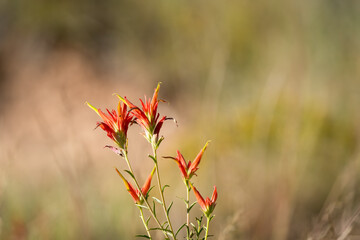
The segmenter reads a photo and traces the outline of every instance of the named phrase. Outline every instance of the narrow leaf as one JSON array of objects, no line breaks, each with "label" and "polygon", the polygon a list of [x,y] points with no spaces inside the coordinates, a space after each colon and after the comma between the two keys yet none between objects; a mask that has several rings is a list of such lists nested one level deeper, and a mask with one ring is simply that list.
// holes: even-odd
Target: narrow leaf
[{"label": "narrow leaf", "polygon": [[153,202],[153,212],[156,218],[156,205],[154,201]]},{"label": "narrow leaf", "polygon": [[181,230],[183,228],[186,226],[187,226],[185,222],[177,231],[175,234],[175,238]]},{"label": "narrow leaf", "polygon": [[128,170],[123,170],[126,172],[135,180],[135,175],[134,177],[133,173]]},{"label": "narrow leaf", "polygon": [[163,228],[167,229],[167,227],[164,227],[166,223],[167,225],[168,223],[166,220],[162,225]]},{"label": "narrow leaf", "polygon": [[162,193],[164,193],[165,188],[170,187],[170,185],[164,185],[162,188]]},{"label": "narrow leaf", "polygon": [[191,204],[187,210],[187,213],[189,213],[191,209],[195,206],[197,202],[195,202]]},{"label": "narrow leaf", "polygon": [[171,233],[171,231],[167,229],[159,228],[150,228],[149,231],[159,230],[169,233]]},{"label": "narrow leaf", "polygon": [[162,135],[156,144],[156,149],[158,149],[158,148],[163,140],[164,140],[164,138]]},{"label": "narrow leaf", "polygon": [[160,204],[162,205],[163,204],[162,201],[161,201],[157,198],[155,197],[151,197]]},{"label": "narrow leaf", "polygon": [[155,162],[153,163],[157,163],[157,161],[155,157],[151,155],[148,155],[148,157],[149,157]]},{"label": "narrow leaf", "polygon": [[167,215],[169,215],[170,210],[173,205],[173,201],[172,201],[169,206],[167,210]]},{"label": "narrow leaf", "polygon": [[145,238],[150,239],[150,237],[146,235],[137,235],[134,237]]},{"label": "narrow leaf", "polygon": [[149,195],[150,191],[156,186],[153,186],[148,190],[147,195]]},{"label": "narrow leaf", "polygon": [[137,206],[141,208],[148,209],[148,207],[143,205],[135,204]]}]

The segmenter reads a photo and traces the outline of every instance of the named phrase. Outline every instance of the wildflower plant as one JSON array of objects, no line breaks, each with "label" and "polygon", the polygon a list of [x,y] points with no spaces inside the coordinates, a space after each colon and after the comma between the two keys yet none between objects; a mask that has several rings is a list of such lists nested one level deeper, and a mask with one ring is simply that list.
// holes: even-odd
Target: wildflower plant
[{"label": "wildflower plant", "polygon": [[[174,160],[178,165],[182,179],[186,187],[185,212],[186,219],[182,225],[176,229],[174,229],[170,216],[173,200],[168,206],[165,196],[165,189],[170,185],[164,184],[163,186],[159,169],[159,160],[157,151],[164,137],[160,135],[160,131],[165,121],[172,119],[165,116],[161,116],[158,112],[158,105],[160,101],[158,98],[160,84],[158,84],[151,99],[144,98],[144,100],[140,99],[141,107],[135,105],[125,97],[117,95],[119,101],[117,106],[117,110],[111,110],[106,109],[106,113],[88,103],[86,104],[99,115],[102,121],[98,122],[96,128],[99,127],[105,131],[107,135],[115,144],[115,146],[106,145],[105,147],[110,149],[126,161],[127,166],[124,170],[134,182],[135,186],[131,184],[118,168],[114,168],[123,181],[126,189],[133,199],[135,205],[139,208],[140,216],[147,234],[136,235],[147,239],[153,239],[154,232],[158,231],[162,232],[164,239],[179,239],[178,234],[186,230],[186,240],[206,240],[209,236],[209,225],[214,216],[213,213],[216,203],[217,197],[217,190],[215,186],[211,199],[208,198],[204,199],[191,181],[199,167],[200,162],[209,143],[209,140],[198,154],[193,161],[186,162],[179,150],[175,157],[169,156],[162,158],[169,158]],[[128,142],[127,131],[134,124],[140,125],[143,131],[143,135],[152,147],[152,154],[147,156],[154,162],[153,168],[142,188],[140,187],[138,179],[135,174],[128,156]],[[196,221],[196,225],[190,221],[190,212],[197,202],[203,212],[203,216],[195,217]],[[153,196],[151,202],[149,198],[151,188],[151,183],[154,175],[156,175],[157,183],[157,188],[160,196],[160,200]],[[160,204],[166,221],[162,223],[160,213],[156,209],[156,204]],[[197,201],[190,205],[190,198],[191,188]],[[202,222],[204,216],[206,219],[206,226]],[[145,215],[149,216],[145,219]]]}]

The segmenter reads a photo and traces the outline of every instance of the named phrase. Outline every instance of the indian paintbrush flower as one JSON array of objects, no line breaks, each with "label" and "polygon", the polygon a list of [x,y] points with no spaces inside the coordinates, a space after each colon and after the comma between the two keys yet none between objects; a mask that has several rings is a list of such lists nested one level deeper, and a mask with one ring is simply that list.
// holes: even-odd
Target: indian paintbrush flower
[{"label": "indian paintbrush flower", "polygon": [[198,166],[202,158],[203,154],[207,147],[209,143],[209,140],[205,145],[200,151],[192,163],[190,160],[187,164],[179,150],[177,150],[177,154],[176,158],[172,157],[163,157],[166,158],[170,158],[176,161],[180,169],[182,176],[185,181],[185,184],[188,185],[187,183],[195,173],[198,169]]},{"label": "indian paintbrush flower", "polygon": [[[211,215],[216,205],[217,195],[217,190],[215,185],[211,200],[208,196],[205,200],[196,188],[191,184],[191,179],[196,173],[199,168],[199,164],[208,145],[209,140],[197,155],[193,161],[187,162],[178,149],[176,157],[163,157],[175,160],[179,168],[186,187],[186,200],[184,199],[186,207],[186,223],[175,232],[172,227],[171,221],[169,215],[172,203],[167,208],[164,196],[164,189],[169,185],[161,185],[158,163],[157,150],[161,142],[164,138],[159,134],[165,120],[172,119],[158,114],[158,105],[160,101],[158,97],[160,86],[160,82],[155,89],[152,98],[148,99],[145,96],[144,100],[140,99],[141,107],[136,106],[125,97],[117,95],[120,100],[117,107],[117,111],[106,109],[104,112],[88,103],[86,104],[97,113],[101,119],[97,124],[96,128],[100,127],[106,132],[108,137],[116,143],[117,147],[111,146],[105,146],[124,158],[128,166],[128,170],[124,170],[134,179],[135,187],[125,178],[117,168],[115,168],[117,172],[123,181],[127,190],[138,207],[141,214],[141,218],[146,229],[147,235],[138,235],[152,240],[152,232],[149,230],[161,230],[166,239],[178,239],[177,235],[182,228],[186,225],[186,239],[191,239],[196,232],[197,239],[200,239],[200,234],[205,228],[204,238],[201,239],[207,240],[209,228],[209,224],[213,216]],[[127,133],[128,129],[134,122],[142,127],[144,136],[152,146],[153,154],[148,156],[154,160],[155,166],[141,188],[129,162],[127,148],[128,142]],[[166,219],[165,223],[161,223],[155,211],[155,205],[150,208],[148,196],[150,191],[152,178],[156,170],[156,172],[161,200],[155,199],[162,205]],[[198,203],[207,219],[207,223],[206,227],[201,225],[201,219],[198,228],[190,222],[190,211],[193,205],[190,206],[190,194],[192,188]],[[157,224],[158,228],[149,228],[148,222],[152,218]],[[142,210],[146,208],[150,215],[146,221]],[[192,225],[195,229],[190,229]]]},{"label": "indian paintbrush flower", "polygon": [[[141,126],[142,126],[145,132],[145,138],[151,143],[155,142],[157,145],[159,140],[158,136],[164,121],[168,119],[165,115],[160,120],[160,115],[157,111],[158,104],[160,100],[158,100],[158,94],[160,87],[160,82],[157,86],[151,99],[147,99],[145,95],[144,101],[140,100],[142,107],[141,109],[129,101],[126,97],[122,98],[122,97],[118,95],[119,99],[123,101],[130,109],[131,114],[135,117],[135,121]],[[155,136],[155,139],[152,137]]]},{"label": "indian paintbrush flower", "polygon": [[[116,167],[115,169],[124,182],[126,188],[129,193],[132,197],[136,204],[142,204],[143,200],[139,191],[139,190],[134,188],[125,178]],[[142,195],[146,198],[151,185],[151,183],[152,177],[155,171],[155,168],[154,168],[148,177],[146,181],[141,189]]]},{"label": "indian paintbrush flower", "polygon": [[106,108],[107,114],[96,108],[87,102],[87,105],[91,108],[100,116],[103,122],[97,122],[97,127],[101,127],[106,132],[108,137],[112,139],[120,148],[126,150],[127,142],[127,133],[129,125],[133,122],[133,117],[127,112],[127,108],[126,104],[119,102],[118,105],[118,113],[115,109],[110,111]]},{"label": "indian paintbrush flower", "polygon": [[210,200],[208,196],[204,201],[204,199],[196,188],[192,185],[191,186],[195,194],[197,201],[206,217],[209,218],[215,207],[217,198],[217,191],[216,186],[214,186],[214,190],[211,198]]}]

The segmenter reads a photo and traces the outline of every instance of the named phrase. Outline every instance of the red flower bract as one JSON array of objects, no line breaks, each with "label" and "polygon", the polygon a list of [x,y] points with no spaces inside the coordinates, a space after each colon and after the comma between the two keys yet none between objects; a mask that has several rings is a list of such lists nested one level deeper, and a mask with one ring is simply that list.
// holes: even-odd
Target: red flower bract
[{"label": "red flower bract", "polygon": [[[138,189],[135,189],[124,177],[116,167],[115,169],[124,182],[125,186],[129,193],[132,197],[136,204],[142,204],[143,200],[141,197],[141,195]],[[148,177],[143,186],[141,189],[142,195],[146,197],[147,194],[150,188],[151,184],[152,177],[155,171],[155,168],[154,168]]]},{"label": "red flower bract", "polygon": [[151,99],[147,99],[145,95],[144,101],[140,99],[142,107],[141,109],[129,101],[126,97],[122,98],[119,94],[118,96],[130,109],[131,114],[135,117],[135,121],[144,128],[145,133],[145,137],[151,142],[152,138],[155,134],[158,139],[159,133],[164,121],[167,119],[164,115],[160,120],[160,115],[157,111],[158,104],[159,102],[158,98],[158,94],[160,87],[160,82],[157,86]]},{"label": "red flower bract", "polygon": [[195,187],[191,185],[192,188],[195,194],[197,201],[199,204],[202,210],[206,216],[208,218],[213,211],[216,205],[217,195],[217,191],[216,186],[214,186],[214,190],[211,198],[210,200],[208,196],[204,201],[204,199]]},{"label": "red flower bract", "polygon": [[178,165],[183,177],[186,181],[190,180],[193,175],[195,175],[195,173],[198,169],[198,166],[200,162],[204,152],[206,149],[209,143],[209,140],[205,145],[200,151],[192,163],[190,160],[187,164],[181,153],[177,150],[177,156],[176,158],[170,157],[163,157],[166,158],[170,158],[175,160],[178,164]]},{"label": "red flower bract", "polygon": [[110,111],[106,108],[107,114],[87,103],[87,105],[91,108],[102,118],[103,122],[98,122],[96,127],[101,127],[108,134],[106,135],[119,145],[118,146],[123,149],[126,149],[127,135],[128,127],[133,122],[133,118],[127,111],[127,106],[123,103],[119,102],[118,107],[118,113],[114,110]]}]

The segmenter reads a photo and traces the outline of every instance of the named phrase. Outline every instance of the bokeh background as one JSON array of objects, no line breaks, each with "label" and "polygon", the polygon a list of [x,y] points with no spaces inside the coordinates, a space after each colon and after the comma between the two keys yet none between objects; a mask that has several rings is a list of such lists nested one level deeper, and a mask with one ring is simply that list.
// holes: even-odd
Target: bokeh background
[{"label": "bokeh background", "polygon": [[[99,117],[83,103],[87,101],[100,108],[114,108],[118,101],[112,94],[116,92],[137,102],[137,98],[151,95],[157,83],[161,82],[160,97],[168,102],[160,104],[160,113],[177,118],[178,128],[171,120],[165,123],[162,132],[165,139],[159,151],[160,156],[173,156],[178,148],[188,160],[192,160],[208,139],[212,140],[200,166],[195,182],[202,194],[210,196],[214,184],[218,186],[219,197],[210,231],[218,240],[245,239],[355,239],[360,233],[359,225],[360,95],[360,2],[355,0],[275,1],[258,0],[193,1],[87,0],[72,1],[36,0],[1,0],[0,6],[0,239],[134,239],[135,234],[144,233],[138,213],[113,167],[125,168],[124,161],[102,146],[112,143],[100,129],[93,131]],[[175,199],[171,215],[176,228],[186,220],[181,199],[186,194],[175,162],[164,159],[160,163],[164,181],[172,186],[167,191],[167,199]],[[151,170],[152,161],[146,157],[151,150],[139,132],[141,128],[134,126],[129,133],[130,157],[142,182]],[[193,213],[200,213],[197,206]]]}]

